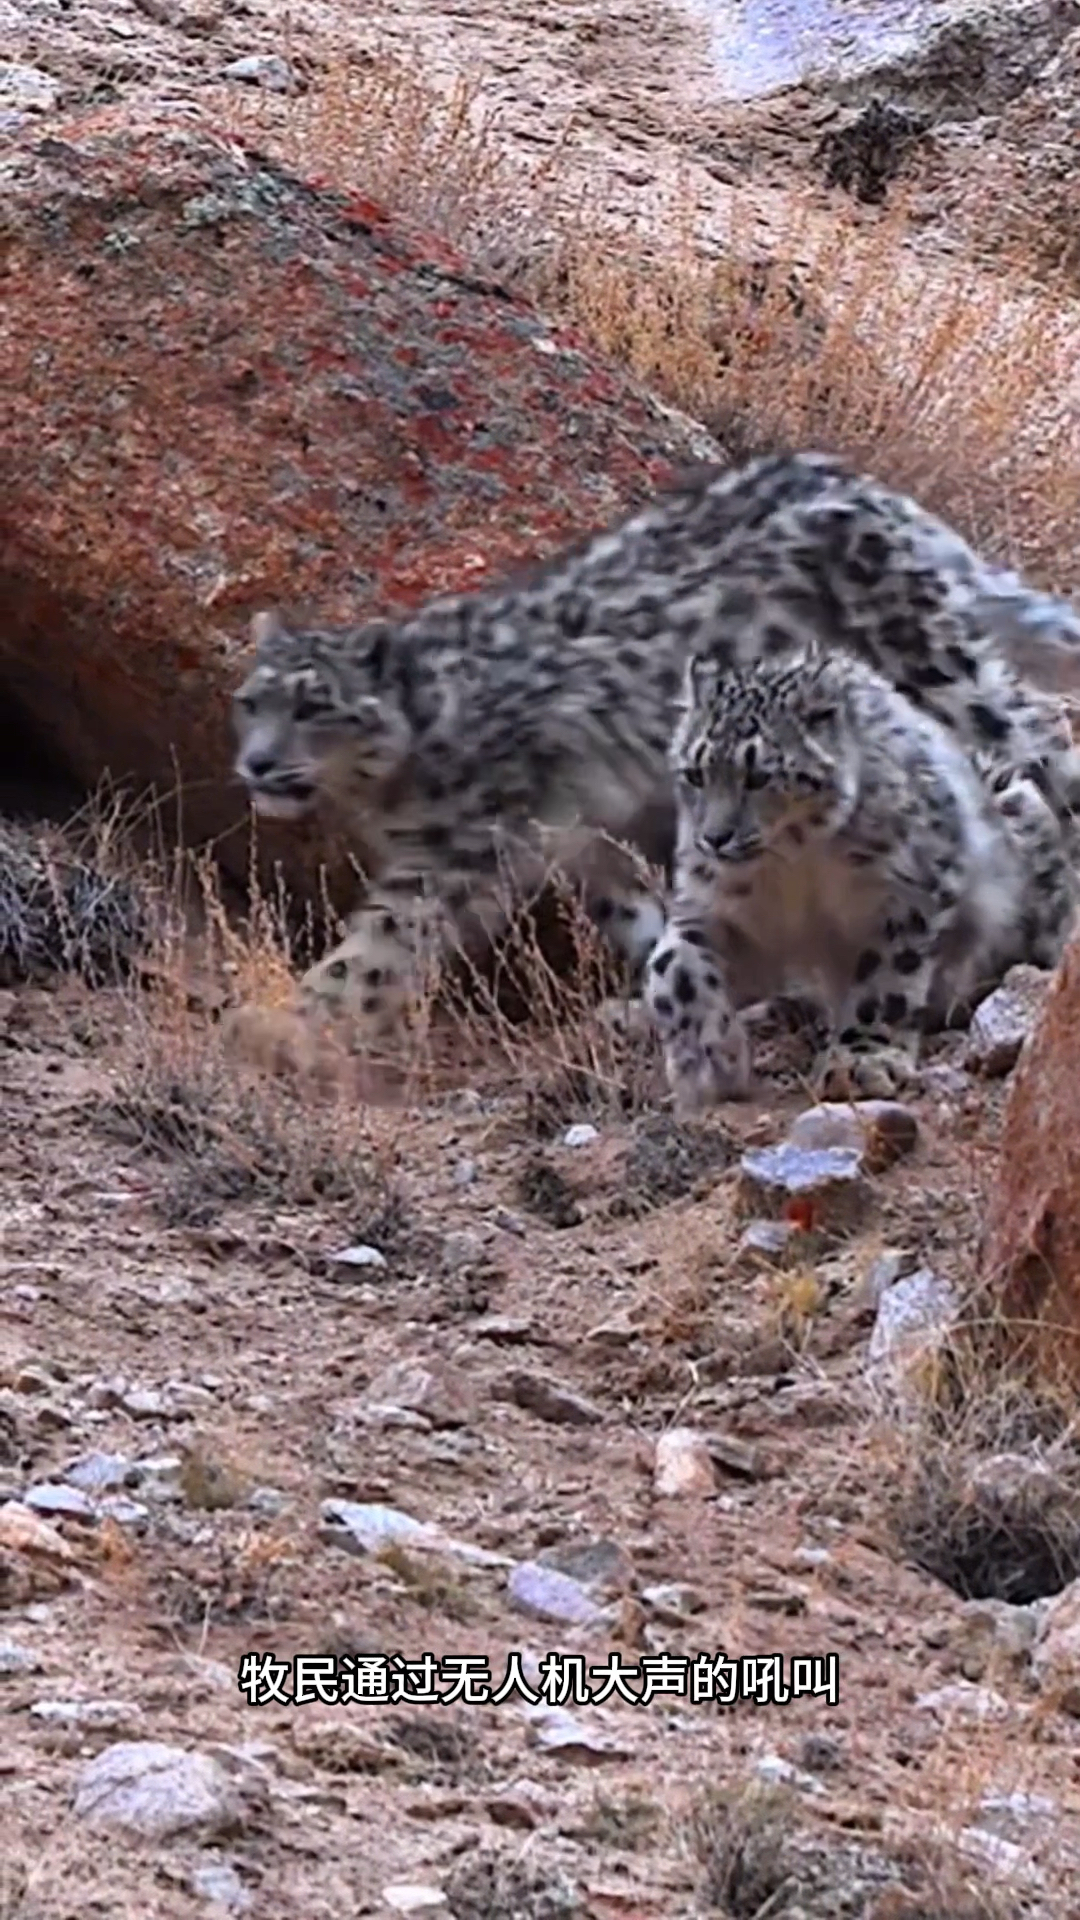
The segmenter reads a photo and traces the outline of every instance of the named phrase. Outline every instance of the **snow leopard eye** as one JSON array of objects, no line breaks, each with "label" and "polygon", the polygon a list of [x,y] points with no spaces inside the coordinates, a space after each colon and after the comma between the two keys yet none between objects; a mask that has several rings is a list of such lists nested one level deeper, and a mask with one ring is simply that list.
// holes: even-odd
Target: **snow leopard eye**
[{"label": "snow leopard eye", "polygon": [[695,790],[701,790],[704,785],[704,774],[699,764],[693,763],[685,766],[681,769],[681,779],[686,786]]},{"label": "snow leopard eye", "polygon": [[758,757],[758,750],[755,742],[749,741],[745,747],[742,758],[743,772],[746,787],[750,790],[760,789],[767,784],[768,776],[762,769]]}]

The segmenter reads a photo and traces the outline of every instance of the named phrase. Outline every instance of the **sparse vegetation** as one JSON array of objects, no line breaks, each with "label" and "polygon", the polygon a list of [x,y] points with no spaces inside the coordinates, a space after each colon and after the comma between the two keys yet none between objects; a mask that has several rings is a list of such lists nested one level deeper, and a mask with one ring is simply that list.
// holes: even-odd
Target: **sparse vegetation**
[{"label": "sparse vegetation", "polygon": [[913,1561],[966,1600],[998,1599],[1018,1606],[1054,1595],[1080,1575],[1080,1434],[1071,1392],[988,1360],[985,1341],[960,1340],[940,1357],[919,1419],[907,1434],[904,1456],[888,1502],[899,1546]]},{"label": "sparse vegetation", "polygon": [[14,820],[0,820],[0,985],[8,986],[74,972],[92,986],[120,978],[153,936],[150,876],[139,872],[126,847],[124,804],[100,801],[62,830]]},{"label": "sparse vegetation", "polygon": [[[937,257],[916,244],[911,195],[896,194],[884,214],[867,223],[833,206],[825,217],[809,188],[793,182],[766,249],[757,237],[753,190],[732,193],[724,238],[703,243],[693,191],[685,175],[675,177],[647,227],[612,218],[566,135],[531,172],[509,158],[498,116],[484,107],[482,83],[461,81],[445,97],[420,78],[424,62],[374,48],[369,60],[338,68],[325,86],[292,105],[285,127],[269,127],[264,106],[251,108],[270,147],[294,164],[355,187],[456,246],[471,265],[509,279],[726,441],[739,458],[764,448],[816,445],[846,455],[951,517],[967,535],[1007,558],[1020,556],[1036,581],[1069,592],[1076,588],[1071,533],[1080,462],[1071,401],[1080,329],[1080,306],[1058,277],[1032,278],[1026,248],[1003,249],[992,274],[963,250]],[[987,210],[998,211],[987,185]]]},{"label": "sparse vegetation", "polygon": [[739,1792],[708,1790],[699,1798],[688,1823],[689,1844],[702,1869],[701,1897],[706,1910],[733,1920],[760,1920],[761,1915],[797,1915],[806,1920],[857,1920],[872,1913],[895,1913],[911,1920],[1005,1920],[1005,1911],[992,1891],[980,1886],[981,1874],[966,1875],[952,1862],[943,1862],[932,1840],[895,1849],[817,1833],[801,1819],[798,1803],[789,1791],[762,1786]]},{"label": "sparse vegetation", "polygon": [[579,1890],[566,1876],[556,1871],[542,1869],[529,1862],[508,1857],[482,1856],[459,1867],[448,1882],[446,1892],[448,1910],[456,1920],[572,1920],[586,1912]]}]

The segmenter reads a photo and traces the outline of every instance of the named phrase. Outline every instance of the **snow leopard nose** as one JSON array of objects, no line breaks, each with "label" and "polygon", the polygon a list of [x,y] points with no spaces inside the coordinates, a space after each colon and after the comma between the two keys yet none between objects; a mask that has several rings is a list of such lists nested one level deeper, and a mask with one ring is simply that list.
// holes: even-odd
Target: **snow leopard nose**
[{"label": "snow leopard nose", "polygon": [[274,756],[264,752],[250,755],[246,757],[242,764],[241,770],[244,777],[249,779],[260,780],[266,778],[274,769],[275,763]]},{"label": "snow leopard nose", "polygon": [[730,847],[735,837],[733,833],[728,831],[711,834],[703,834],[698,836],[698,844],[701,850],[709,854],[721,854],[726,848]]}]

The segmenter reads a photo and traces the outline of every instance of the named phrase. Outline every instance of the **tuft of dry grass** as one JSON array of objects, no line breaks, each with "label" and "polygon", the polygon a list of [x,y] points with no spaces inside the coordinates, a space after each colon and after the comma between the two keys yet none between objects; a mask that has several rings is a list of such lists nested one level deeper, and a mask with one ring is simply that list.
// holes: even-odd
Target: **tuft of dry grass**
[{"label": "tuft of dry grass", "polygon": [[573,886],[552,868],[530,901],[522,903],[507,880],[502,905],[503,928],[479,951],[468,952],[460,941],[431,963],[395,1040],[384,1044],[368,1038],[354,1020],[348,1003],[307,1008],[311,1033],[323,1029],[339,1048],[362,1048],[368,1060],[395,1076],[410,1107],[428,1101],[450,1073],[480,1089],[504,1090],[508,1084],[523,1087],[524,1128],[544,1139],[578,1120],[624,1118],[641,1110],[660,1095],[657,1052],[638,1001],[625,998],[629,984],[624,967],[587,914]]},{"label": "tuft of dry grass", "polygon": [[814,1830],[791,1789],[751,1783],[729,1788],[710,1787],[698,1796],[685,1823],[684,1845],[700,1871],[699,1897],[704,1908],[733,1920],[781,1920],[786,1914],[804,1920],[825,1920],[832,1915],[894,1912],[916,1920],[1004,1920],[1006,1909],[983,1884],[986,1870],[964,1869],[956,1853],[941,1839],[889,1848],[849,1839],[826,1829]]},{"label": "tuft of dry grass", "polygon": [[153,934],[153,876],[135,863],[130,847],[131,802],[103,786],[64,827],[0,818],[0,983],[8,986],[72,972],[94,987],[122,978]]},{"label": "tuft of dry grass", "polygon": [[1056,1594],[1080,1574],[1080,1425],[1073,1393],[1001,1359],[991,1342],[964,1328],[946,1345],[915,1421],[895,1434],[901,1457],[890,1462],[885,1509],[897,1542],[909,1559],[965,1599],[997,1599],[1019,1605]]},{"label": "tuft of dry grass", "polygon": [[301,175],[353,188],[383,206],[403,229],[430,234],[460,250],[473,271],[496,278],[519,273],[524,264],[553,245],[560,217],[558,191],[564,142],[558,141],[530,167],[515,161],[501,139],[498,113],[485,100],[481,79],[460,74],[439,85],[431,76],[430,60],[419,46],[413,58],[375,38],[367,48],[335,48],[310,87],[291,101],[284,125],[263,97],[246,97],[234,105],[242,130],[256,133],[262,145]]},{"label": "tuft of dry grass", "polygon": [[202,903],[203,933],[196,941],[186,932],[182,878],[163,899],[153,965],[127,992],[111,1096],[96,1103],[93,1116],[96,1126],[143,1149],[166,1167],[157,1202],[168,1225],[208,1226],[231,1202],[250,1201],[304,1208],[327,1202],[347,1209],[353,1237],[378,1240],[397,1231],[403,1217],[386,1148],[377,1143],[345,1077],[324,1070],[339,1063],[315,1055],[293,1075],[269,1074],[235,1056],[228,1024],[214,1018],[205,983],[224,983],[244,1004],[279,1010],[293,993],[292,947],[283,904],[254,891],[248,915],[239,925],[225,913],[212,865],[198,861],[177,866],[192,874]]}]

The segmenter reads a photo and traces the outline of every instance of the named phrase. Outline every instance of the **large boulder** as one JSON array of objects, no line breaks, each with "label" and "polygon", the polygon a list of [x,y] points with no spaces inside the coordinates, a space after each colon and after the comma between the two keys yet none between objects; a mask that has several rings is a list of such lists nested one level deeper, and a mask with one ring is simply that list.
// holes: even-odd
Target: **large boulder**
[{"label": "large boulder", "polygon": [[[11,729],[87,787],[103,775],[181,795],[185,838],[214,841],[226,867],[242,877],[249,859],[247,807],[231,779],[227,695],[239,675],[252,611],[275,601],[341,618],[408,606],[539,557],[646,497],[681,465],[718,455],[708,437],[503,289],[477,277],[435,240],[407,237],[370,201],[294,177],[232,141],[127,108],[57,123],[45,138],[26,130],[0,157],[0,392],[0,690]],[[260,854],[309,882],[325,837],[260,824]]]},{"label": "large boulder", "polygon": [[1080,931],[1073,938],[1050,985],[1018,1063],[1006,1103],[999,1156],[989,1187],[987,1220],[981,1264],[987,1306],[995,1322],[1021,1344],[1031,1346],[1040,1364],[1080,1378]]}]

